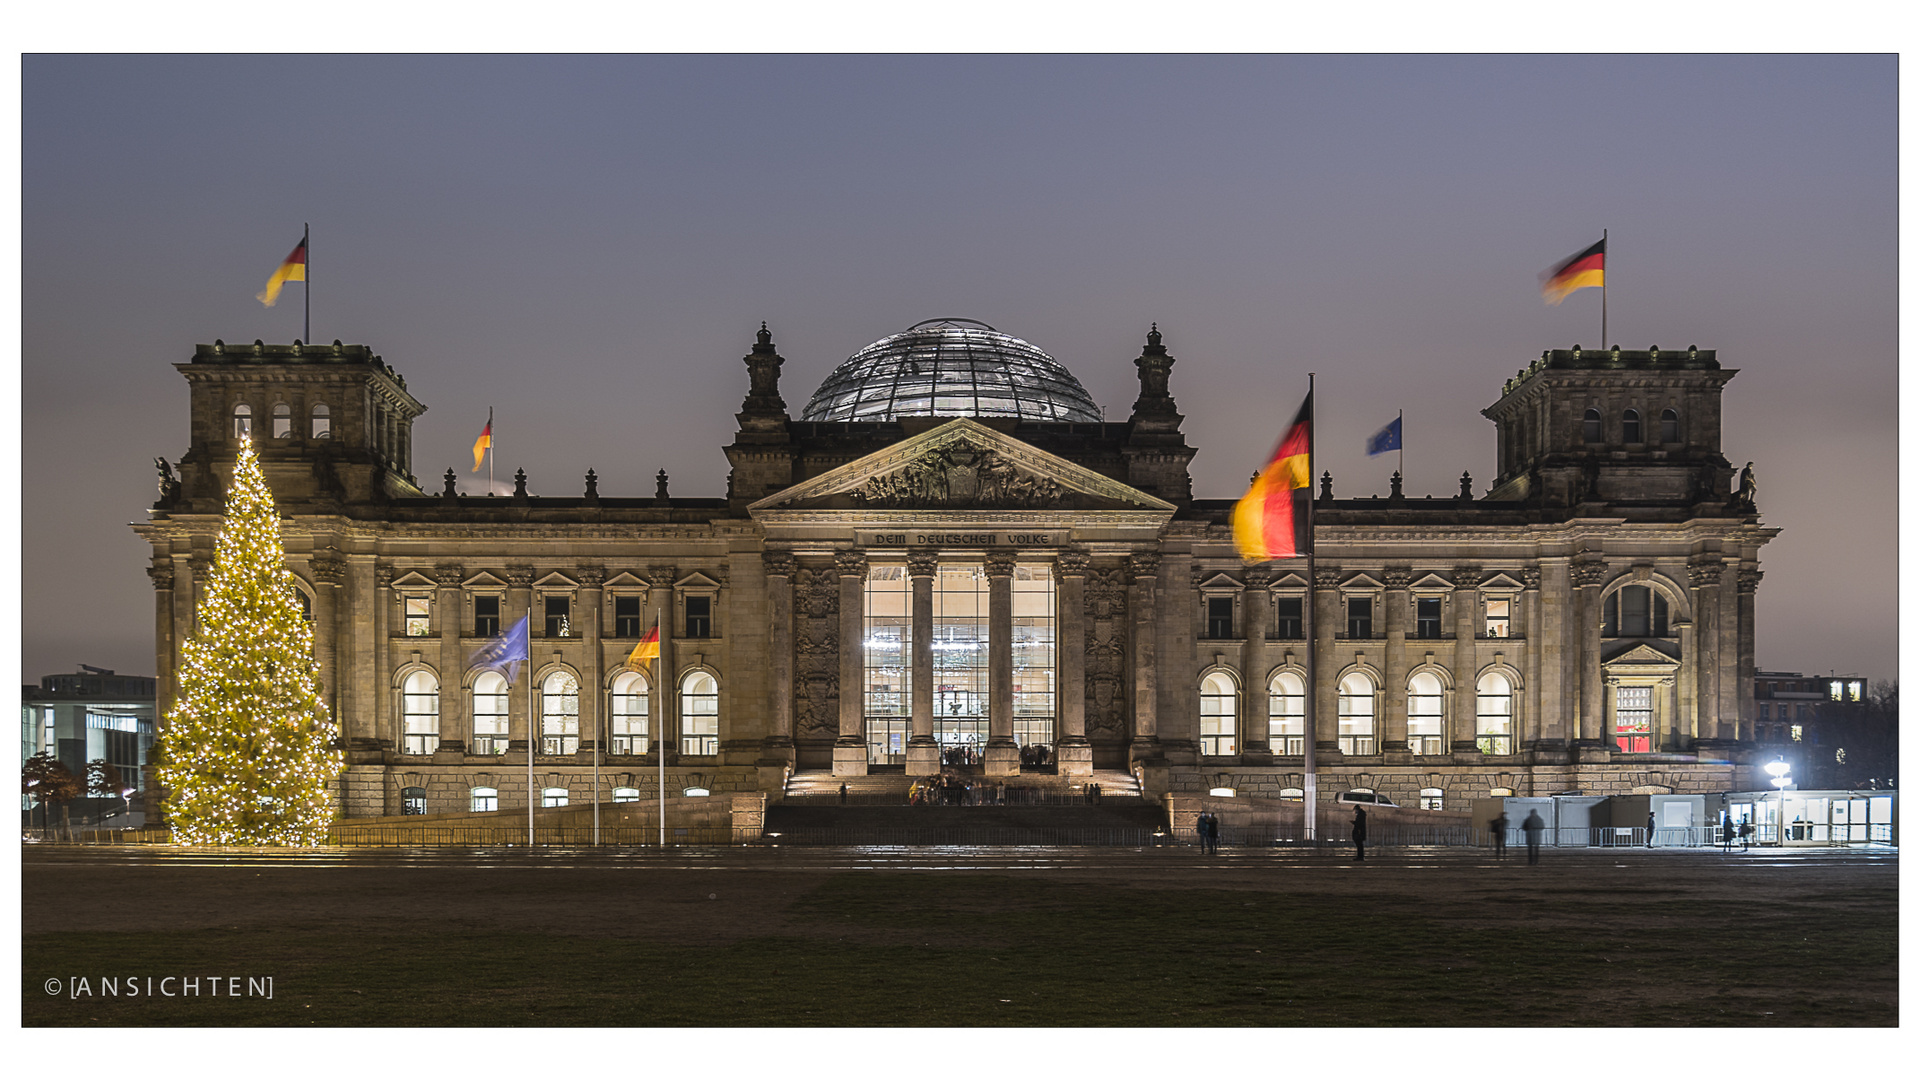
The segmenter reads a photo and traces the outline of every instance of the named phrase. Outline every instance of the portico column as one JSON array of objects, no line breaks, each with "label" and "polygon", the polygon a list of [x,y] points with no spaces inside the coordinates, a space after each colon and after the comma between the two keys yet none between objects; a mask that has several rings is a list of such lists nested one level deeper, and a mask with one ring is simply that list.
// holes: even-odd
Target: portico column
[{"label": "portico column", "polygon": [[1591,748],[1604,746],[1604,699],[1600,662],[1602,623],[1600,592],[1608,567],[1602,561],[1575,562],[1570,568],[1571,582],[1575,591],[1575,640],[1578,652],[1578,670],[1579,702],[1576,744]]},{"label": "portico column", "polygon": [[764,741],[763,760],[784,764],[794,763],[792,731],[794,687],[793,594],[792,584],[795,562],[791,552],[767,550],[762,557],[766,575],[770,618],[769,637],[771,696],[769,703],[769,734]]},{"label": "portico column", "polygon": [[1134,709],[1132,739],[1129,751],[1130,761],[1158,760],[1160,756],[1158,738],[1156,589],[1159,560],[1157,552],[1132,554],[1129,566],[1134,579],[1130,590],[1129,607],[1133,615],[1132,638],[1133,651]]},{"label": "portico column", "polygon": [[1405,649],[1410,599],[1408,588],[1412,579],[1411,566],[1383,567],[1382,578],[1386,587],[1385,600],[1386,647],[1382,671],[1385,684],[1382,749],[1384,753],[1407,751],[1407,662]]},{"label": "portico column", "polygon": [[470,732],[461,708],[465,698],[463,683],[464,659],[461,655],[460,636],[463,620],[463,592],[461,584],[465,576],[463,566],[444,564],[436,567],[437,594],[436,611],[440,631],[439,682],[439,715],[440,747],[452,751],[459,751],[470,745]]},{"label": "portico column", "polygon": [[[374,733],[363,729],[350,718],[341,715],[338,689],[336,635],[336,612],[339,586],[345,574],[344,561],[316,552],[309,563],[314,585],[313,626],[316,664],[319,670],[321,699],[341,733],[344,743],[351,746],[373,737]],[[196,564],[194,576],[197,588],[205,581],[205,573]],[[376,626],[376,638],[382,632]]]},{"label": "portico column", "polygon": [[989,736],[985,753],[985,773],[990,776],[1017,775],[1020,765],[1018,748],[1012,733],[1013,710],[1012,585],[1015,561],[1008,555],[990,555],[986,561],[989,590],[988,649],[989,679]]},{"label": "portico column", "polygon": [[910,628],[910,738],[907,748],[906,774],[915,776],[932,775],[940,772],[939,747],[933,735],[934,666],[933,661],[933,585],[938,565],[936,552],[923,550],[909,553],[907,561],[911,589]]},{"label": "portico column", "polygon": [[1736,687],[1733,706],[1738,726],[1736,738],[1745,741],[1754,740],[1754,670],[1756,589],[1763,573],[1756,568],[1739,568],[1735,573],[1736,585],[1737,625],[1735,629]]},{"label": "portico column", "polygon": [[1541,622],[1540,570],[1538,566],[1525,566],[1519,572],[1524,589],[1520,599],[1520,633],[1524,636],[1522,670],[1527,682],[1523,691],[1514,695],[1522,713],[1514,725],[1515,750],[1530,746],[1546,736],[1542,724],[1546,707],[1542,690],[1542,653],[1546,646],[1547,636]]},{"label": "portico column", "polygon": [[1092,772],[1091,745],[1085,734],[1085,582],[1089,561],[1087,553],[1080,550],[1061,551],[1056,558],[1057,589],[1056,628],[1059,725],[1056,737],[1056,762],[1059,775],[1087,776]]},{"label": "portico column", "polygon": [[1455,645],[1452,664],[1454,689],[1450,721],[1446,735],[1446,744],[1451,752],[1462,753],[1478,750],[1475,735],[1477,711],[1477,659],[1476,642],[1481,623],[1478,585],[1481,575],[1479,568],[1470,566],[1455,566],[1454,571],[1453,618]]},{"label": "portico column", "polygon": [[1316,684],[1307,688],[1313,703],[1314,729],[1308,737],[1314,740],[1314,752],[1324,763],[1338,750],[1338,674],[1344,662],[1335,655],[1336,630],[1344,625],[1340,604],[1339,581],[1343,571],[1338,565],[1316,565],[1315,570],[1312,622]]},{"label": "portico column", "polygon": [[1720,606],[1720,583],[1723,567],[1718,561],[1689,565],[1688,572],[1690,585],[1693,589],[1696,615],[1694,641],[1698,675],[1696,685],[1698,739],[1708,741],[1724,740],[1731,736],[1724,726],[1725,718],[1720,711],[1722,671],[1720,624],[1724,616]]},{"label": "portico column", "polygon": [[597,565],[578,566],[579,596],[575,619],[585,644],[585,656],[581,665],[582,683],[579,696],[580,751],[590,758],[596,747],[603,751],[607,745],[603,730],[606,694],[604,679],[604,659],[601,646],[604,567]]},{"label": "portico column", "polygon": [[1264,563],[1246,567],[1242,596],[1243,640],[1240,662],[1243,706],[1241,710],[1239,738],[1243,761],[1249,764],[1265,764],[1271,760],[1265,684],[1266,663],[1265,652],[1269,613],[1272,603],[1269,587],[1272,571]]},{"label": "portico column", "polygon": [[866,776],[868,766],[867,747],[863,732],[864,706],[864,587],[867,571],[867,559],[863,552],[844,551],[836,554],[835,560],[839,578],[839,715],[838,734],[833,751],[833,775],[838,776]]}]

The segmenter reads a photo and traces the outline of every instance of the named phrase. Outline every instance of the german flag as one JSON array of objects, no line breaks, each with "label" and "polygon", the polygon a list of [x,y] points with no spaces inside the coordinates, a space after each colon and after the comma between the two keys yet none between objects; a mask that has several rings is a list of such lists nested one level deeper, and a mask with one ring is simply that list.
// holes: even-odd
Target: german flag
[{"label": "german flag", "polygon": [[472,471],[478,471],[485,459],[485,455],[491,446],[491,409],[490,416],[481,434],[473,445],[474,467]]},{"label": "german flag", "polygon": [[1558,265],[1543,276],[1542,296],[1549,305],[1556,305],[1574,290],[1604,286],[1605,238]]},{"label": "german flag", "polygon": [[1309,392],[1290,428],[1280,441],[1266,466],[1254,479],[1249,492],[1236,504],[1233,514],[1234,539],[1242,559],[1249,563],[1306,555],[1310,547],[1307,517],[1312,465],[1310,461],[1312,396]]},{"label": "german flag", "polygon": [[307,241],[304,237],[270,277],[263,292],[255,297],[268,307],[274,306],[284,284],[291,281],[306,282]]},{"label": "german flag", "polygon": [[658,620],[648,634],[635,646],[624,666],[629,670],[644,672],[648,662],[659,659],[660,653],[660,638]]}]

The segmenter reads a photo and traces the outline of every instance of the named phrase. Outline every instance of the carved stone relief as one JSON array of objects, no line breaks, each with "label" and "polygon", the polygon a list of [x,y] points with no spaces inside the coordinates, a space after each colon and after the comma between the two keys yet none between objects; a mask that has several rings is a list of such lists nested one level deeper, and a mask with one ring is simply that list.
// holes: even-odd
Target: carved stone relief
[{"label": "carved stone relief", "polygon": [[875,508],[919,507],[955,507],[1028,508],[1054,505],[1066,491],[1057,482],[1021,471],[997,453],[959,439],[889,474],[871,477],[851,494],[855,499]]},{"label": "carved stone relief", "polygon": [[838,661],[839,647],[838,607],[839,573],[803,566],[793,572],[794,650],[794,731],[799,736],[832,736],[838,733]]},{"label": "carved stone relief", "polygon": [[1085,716],[1088,735],[1103,740],[1122,740],[1127,730],[1125,704],[1126,671],[1127,591],[1131,575],[1126,566],[1096,566],[1088,568],[1084,587],[1087,624],[1085,668]]}]

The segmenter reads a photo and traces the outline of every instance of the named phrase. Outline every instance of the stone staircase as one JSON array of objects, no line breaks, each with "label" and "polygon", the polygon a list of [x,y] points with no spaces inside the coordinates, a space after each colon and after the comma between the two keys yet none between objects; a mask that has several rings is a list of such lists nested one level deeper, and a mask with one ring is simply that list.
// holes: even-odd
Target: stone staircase
[{"label": "stone staircase", "polygon": [[[976,785],[972,805],[908,805],[912,778],[893,773],[841,778],[824,771],[793,774],[780,801],[767,809],[764,843],[789,845],[986,846],[991,845],[1146,846],[1166,837],[1164,808],[1143,798],[1134,776],[1120,771],[1101,771],[1088,778],[1064,778],[1040,773],[1001,778],[969,777]],[[1100,802],[1088,802],[1084,787],[1091,782],[1101,786]],[[993,801],[1000,783],[1005,783],[1004,802]],[[839,794],[842,783],[848,788],[844,804]]]}]

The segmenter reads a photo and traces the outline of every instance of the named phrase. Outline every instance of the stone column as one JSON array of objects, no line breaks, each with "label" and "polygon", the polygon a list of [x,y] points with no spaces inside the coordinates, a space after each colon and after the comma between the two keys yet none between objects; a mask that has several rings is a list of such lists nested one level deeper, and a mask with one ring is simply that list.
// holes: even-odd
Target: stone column
[{"label": "stone column", "polygon": [[1452,665],[1454,680],[1453,707],[1446,726],[1447,744],[1453,753],[1470,753],[1477,749],[1475,734],[1477,706],[1477,638],[1480,627],[1479,596],[1478,586],[1481,575],[1479,568],[1470,566],[1456,566],[1454,570],[1453,617],[1455,644]]},{"label": "stone column", "polygon": [[1343,624],[1338,585],[1343,570],[1338,565],[1317,565],[1315,569],[1312,621],[1313,646],[1315,650],[1315,685],[1308,688],[1313,710],[1313,730],[1311,734],[1319,762],[1328,762],[1338,749],[1337,674],[1341,666],[1335,655],[1336,632]]},{"label": "stone column", "polygon": [[1570,567],[1571,584],[1575,592],[1575,643],[1578,666],[1577,745],[1593,748],[1604,746],[1604,703],[1600,664],[1602,617],[1600,590],[1607,571],[1606,563],[1596,560],[1573,563]]},{"label": "stone column", "polygon": [[988,714],[989,729],[984,761],[986,775],[991,776],[1015,775],[1020,771],[1018,747],[1013,737],[1013,640],[1012,583],[1015,561],[1008,555],[988,555],[985,566],[989,587],[988,640],[989,688]]},{"label": "stone column", "polygon": [[156,727],[162,722],[174,703],[176,691],[173,674],[175,629],[174,618],[174,588],[175,572],[170,558],[155,558],[147,571],[155,590],[155,619]]},{"label": "stone column", "polygon": [[[339,587],[345,575],[345,563],[336,553],[316,552],[310,557],[309,568],[313,578],[314,594],[312,627],[315,646],[315,658],[319,673],[321,699],[341,732],[342,740],[349,746],[363,746],[375,733],[363,730],[341,713],[336,641],[336,615]],[[204,574],[196,566],[195,581],[204,581]],[[376,637],[381,631],[376,626]]]},{"label": "stone column", "polygon": [[467,718],[463,715],[465,659],[462,655],[460,639],[464,620],[463,588],[464,568],[456,564],[443,564],[436,567],[437,596],[436,605],[441,640],[437,666],[439,674],[439,726],[442,749],[459,752],[470,745],[470,733]]},{"label": "stone column", "polygon": [[1196,672],[1196,620],[1199,615],[1199,596],[1190,547],[1183,544],[1162,546],[1156,595],[1159,599],[1156,623],[1160,636],[1157,646],[1157,686],[1167,693],[1157,693],[1158,717],[1156,732],[1162,757],[1170,764],[1198,764],[1199,745]]},{"label": "stone column", "polygon": [[1271,763],[1265,684],[1266,664],[1265,652],[1269,613],[1272,603],[1268,589],[1272,572],[1266,564],[1256,564],[1246,567],[1242,594],[1243,644],[1240,660],[1242,691],[1242,704],[1238,737],[1243,762],[1251,765]]},{"label": "stone column", "polygon": [[1058,723],[1056,734],[1056,758],[1058,774],[1064,776],[1088,776],[1092,771],[1091,745],[1085,734],[1085,659],[1086,637],[1085,583],[1089,560],[1085,550],[1061,551],[1056,558],[1056,664]]},{"label": "stone column", "polygon": [[790,552],[769,550],[761,556],[766,573],[769,608],[769,667],[770,671],[769,732],[763,747],[762,763],[792,765],[795,759],[793,738],[794,664],[794,625],[793,578],[796,562]]},{"label": "stone column", "polygon": [[1134,579],[1128,600],[1133,616],[1132,624],[1134,708],[1132,740],[1129,752],[1130,761],[1157,761],[1160,757],[1157,726],[1158,710],[1156,588],[1159,560],[1158,553],[1134,553],[1129,566]]},{"label": "stone column", "polygon": [[677,729],[678,691],[674,652],[675,608],[673,600],[673,584],[679,576],[675,566],[656,565],[649,567],[645,576],[649,583],[648,605],[658,624],[660,655],[655,665],[656,683],[651,694],[649,723],[652,743],[670,766],[677,763],[679,742]]},{"label": "stone column", "polygon": [[1737,565],[1723,563],[1720,574],[1718,604],[1719,617],[1717,621],[1719,636],[1717,655],[1720,667],[1717,701],[1718,725],[1723,739],[1739,739],[1743,715],[1740,710],[1741,624],[1742,598],[1739,589]]},{"label": "stone column", "polygon": [[1715,556],[1715,561],[1692,564],[1688,567],[1689,584],[1693,591],[1696,617],[1694,639],[1695,647],[1697,714],[1697,739],[1710,742],[1728,739],[1732,734],[1723,728],[1724,716],[1720,711],[1722,659],[1720,653],[1721,635],[1720,582],[1723,567]]},{"label": "stone column", "polygon": [[838,736],[833,748],[833,775],[838,776],[861,776],[867,773],[868,751],[864,735],[864,586],[867,570],[867,558],[863,552],[842,551],[835,558],[839,581],[839,684],[840,688]]},{"label": "stone column", "polygon": [[1697,684],[1694,623],[1689,620],[1678,619],[1674,629],[1678,638],[1681,658],[1676,681],[1676,716],[1675,723],[1677,734],[1676,751],[1686,751],[1699,736],[1701,714]]},{"label": "stone column", "polygon": [[916,550],[908,554],[908,571],[911,589],[910,626],[910,720],[911,732],[907,750],[906,772],[913,776],[935,775],[940,771],[939,747],[933,733],[933,717],[935,678],[933,655],[933,586],[938,567],[937,553],[930,550]]},{"label": "stone column", "polygon": [[584,642],[585,654],[581,667],[581,681],[579,701],[579,720],[581,732],[580,751],[590,757],[596,746],[603,752],[607,744],[602,728],[607,691],[604,681],[605,662],[602,646],[602,611],[605,568],[599,565],[580,565],[578,569],[579,591],[573,622]]},{"label": "stone column", "polygon": [[1750,742],[1755,738],[1756,705],[1754,699],[1756,594],[1763,572],[1756,568],[1742,568],[1737,571],[1739,618],[1737,642],[1738,654],[1738,693],[1739,739]]},{"label": "stone column", "polygon": [[1520,597],[1519,632],[1525,640],[1521,646],[1523,657],[1521,668],[1526,681],[1525,687],[1517,690],[1514,698],[1517,711],[1521,714],[1515,718],[1513,736],[1516,751],[1530,746],[1545,737],[1542,721],[1545,710],[1545,700],[1541,693],[1542,651],[1547,640],[1541,621],[1540,569],[1536,564],[1521,568],[1519,575],[1525,590]]},{"label": "stone column", "polygon": [[[540,744],[536,717],[530,716],[528,687],[537,666],[530,655],[533,630],[530,618],[531,586],[534,575],[532,566],[507,566],[505,575],[509,585],[503,604],[500,620],[503,634],[523,618],[528,619],[529,656],[508,688],[508,755],[531,752],[537,755]],[[537,801],[539,792],[527,792],[529,798]]]},{"label": "stone column", "polygon": [[1383,568],[1382,577],[1386,587],[1385,600],[1386,645],[1382,668],[1385,684],[1381,750],[1386,753],[1406,752],[1408,748],[1407,691],[1408,669],[1406,643],[1411,598],[1408,589],[1413,576],[1410,566],[1390,566]]}]

